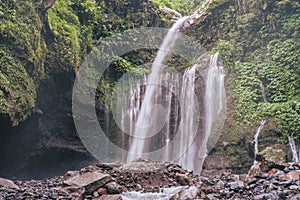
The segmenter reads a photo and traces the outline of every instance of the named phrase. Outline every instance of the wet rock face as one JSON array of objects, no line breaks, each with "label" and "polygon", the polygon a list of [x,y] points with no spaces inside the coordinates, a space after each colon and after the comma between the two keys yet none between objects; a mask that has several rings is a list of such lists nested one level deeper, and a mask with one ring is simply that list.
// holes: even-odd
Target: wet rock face
[{"label": "wet rock face", "polygon": [[8,120],[4,117],[0,115],[0,128],[1,132],[0,137],[0,156],[1,160],[0,171],[0,177],[24,179],[40,179],[59,175],[70,169],[78,168],[79,169],[89,164],[94,161],[81,142],[76,132],[72,116],[72,89],[75,76],[74,72],[64,72],[54,74],[42,80],[39,89],[37,99],[36,112],[27,120],[16,127],[12,127]]}]

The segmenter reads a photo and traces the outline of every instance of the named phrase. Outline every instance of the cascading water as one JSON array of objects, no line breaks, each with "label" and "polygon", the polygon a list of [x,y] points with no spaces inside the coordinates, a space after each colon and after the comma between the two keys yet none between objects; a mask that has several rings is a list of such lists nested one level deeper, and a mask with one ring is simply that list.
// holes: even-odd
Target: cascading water
[{"label": "cascading water", "polygon": [[[187,169],[194,170],[194,172],[199,174],[202,168],[202,164],[208,152],[207,142],[212,132],[216,132],[216,128],[221,124],[214,124],[224,112],[225,108],[225,99],[224,74],[222,66],[217,65],[218,53],[212,56],[207,72],[205,86],[204,105],[205,109],[203,122],[205,130],[197,135],[196,138],[194,134],[200,119],[195,118],[195,110],[197,110],[197,103],[194,95],[196,83],[196,72],[199,65],[195,65],[185,70],[182,80],[180,80],[180,76],[176,73],[163,73],[158,76],[160,85],[155,88],[153,96],[153,99],[156,104],[160,104],[165,110],[166,114],[164,127],[161,131],[159,137],[155,140],[151,142],[151,140],[144,143],[144,149],[149,150],[149,146],[155,146],[157,141],[161,141],[161,145],[166,147],[162,161],[171,161],[172,155],[175,155],[174,151],[178,151],[182,153],[181,157],[176,161]],[[130,86],[130,97],[129,99],[130,105],[126,110],[121,113],[128,113],[131,122],[136,122],[137,118],[140,114],[139,110],[140,102],[142,98],[141,86],[147,83],[146,78],[142,79],[144,80]],[[168,148],[169,144],[177,131],[180,137],[177,150]],[[180,104],[175,100],[176,94],[180,94]],[[130,131],[132,132],[134,128],[134,124],[130,124]],[[161,86],[166,86],[167,90],[162,88]]]},{"label": "cascading water", "polygon": [[266,120],[261,120],[260,125],[257,129],[254,137],[254,158],[255,160],[258,153],[259,153],[258,146],[258,138],[261,131],[264,127],[266,122]]},{"label": "cascading water", "polygon": [[[178,163],[185,167],[185,168],[190,170],[194,169],[194,164],[193,159],[196,155],[197,150],[193,141],[196,138],[193,138],[194,124],[195,100],[194,102],[195,79],[195,74],[197,66],[198,65],[194,65],[193,67],[186,69],[183,77],[181,93],[181,103],[180,108],[182,109],[181,116],[180,126],[181,132],[179,149],[180,147],[180,152],[184,152],[188,148],[188,152],[179,158]],[[189,144],[192,144],[192,146],[188,147]]]},{"label": "cascading water", "polygon": [[[131,161],[135,159],[143,156],[147,158],[143,153],[150,152],[163,147],[163,151],[158,158],[162,161],[174,161],[174,155],[178,156],[175,161],[182,165],[186,169],[192,170],[196,173],[200,174],[204,160],[211,146],[207,145],[212,133],[220,132],[222,123],[220,118],[224,118],[225,110],[225,98],[224,75],[223,67],[217,65],[218,57],[218,53],[211,56],[208,68],[206,68],[197,64],[185,70],[183,77],[177,72],[163,72],[161,68],[170,51],[173,47],[177,38],[176,32],[183,24],[187,20],[187,16],[178,20],[169,31],[161,46],[153,65],[150,75],[141,80],[131,80],[122,86],[123,92],[118,93],[118,101],[124,101],[117,104],[122,106],[121,111],[121,128],[131,136],[127,138],[129,140],[128,147],[130,152],[127,157],[127,161]],[[196,74],[198,67],[203,68],[201,74],[203,77],[202,82],[203,87],[199,88],[204,97],[200,97],[203,112],[199,112],[203,119],[200,119],[195,113],[198,109],[198,100],[195,96],[196,80]],[[170,143],[177,134],[179,139],[171,147]],[[202,128],[198,129],[199,124]],[[130,96],[126,97],[128,92]],[[122,141],[126,138],[123,136]]]},{"label": "cascading water", "polygon": [[158,86],[157,85],[161,72],[161,68],[168,54],[169,54],[175,43],[177,35],[176,32],[184,23],[189,17],[182,17],[176,22],[168,32],[159,50],[152,66],[151,72],[146,86],[146,90],[137,120],[135,125],[134,136],[131,142],[129,151],[133,153],[129,155],[127,160],[130,161],[141,156],[144,151],[145,143],[145,138],[152,136],[162,127],[160,126],[152,126],[154,125],[151,121],[151,117],[157,115],[153,111],[153,106],[155,103],[155,92]]},{"label": "cascading water", "polygon": [[292,135],[289,135],[288,137],[289,143],[292,153],[293,158],[293,162],[299,163],[299,158],[300,160],[299,156],[300,158],[300,152],[298,155],[297,148],[295,142],[295,141]]},{"label": "cascading water", "polygon": [[208,150],[212,148],[208,143],[209,137],[213,138],[212,133],[217,134],[220,130],[220,125],[217,121],[221,119],[219,118],[225,117],[225,98],[224,75],[225,77],[223,66],[218,66],[217,62],[218,60],[218,53],[211,56],[210,63],[207,74],[205,94],[204,103],[205,110],[204,127],[204,135],[200,150],[198,156],[200,159],[199,167],[196,168],[200,170],[202,169],[202,165],[206,156],[207,156]]}]

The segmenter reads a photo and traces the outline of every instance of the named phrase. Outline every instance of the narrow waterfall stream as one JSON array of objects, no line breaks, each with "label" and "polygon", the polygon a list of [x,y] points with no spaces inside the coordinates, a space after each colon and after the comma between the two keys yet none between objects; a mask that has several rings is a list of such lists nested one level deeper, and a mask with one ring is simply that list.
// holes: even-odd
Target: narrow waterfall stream
[{"label": "narrow waterfall stream", "polygon": [[[266,123],[266,120],[264,119],[262,119],[259,126],[256,130],[254,137],[254,162],[255,164],[257,154],[259,153],[258,144],[258,139],[261,131],[264,127]],[[266,92],[265,93],[265,88],[262,82],[260,82],[259,86],[261,91],[262,99],[263,97],[263,102],[268,102]]]},{"label": "narrow waterfall stream", "polygon": [[185,168],[190,170],[194,169],[194,159],[196,155],[196,150],[195,143],[192,141],[196,138],[193,138],[194,124],[195,101],[194,97],[195,83],[195,74],[197,65],[195,65],[190,68],[186,69],[183,76],[181,92],[181,104],[180,108],[182,109],[181,115],[180,128],[180,144],[179,146],[180,152],[184,152],[188,147],[187,145],[192,144],[184,155],[179,158],[178,163],[185,167]]},{"label": "narrow waterfall stream", "polygon": [[261,131],[264,127],[266,122],[266,120],[261,120],[260,125],[257,129],[254,137],[254,160],[255,160],[258,153],[259,153],[258,144],[258,138]]},{"label": "narrow waterfall stream", "polygon": [[[210,137],[217,137],[212,135],[212,133],[217,135],[220,131],[220,124],[216,122],[225,116],[225,96],[224,75],[225,77],[223,66],[218,66],[217,62],[218,60],[218,53],[211,56],[210,63],[207,75],[205,94],[204,104],[205,108],[204,140],[201,145],[201,148],[198,155],[201,160],[200,166],[197,168],[202,169],[202,165],[209,151],[212,147],[208,145],[208,141]],[[216,140],[216,138],[213,139]]]},{"label": "narrow waterfall stream", "polygon": [[297,148],[295,142],[295,141],[292,134],[288,136],[289,143],[292,153],[293,159],[292,157],[293,162],[299,163],[300,152],[300,150],[298,155]]}]

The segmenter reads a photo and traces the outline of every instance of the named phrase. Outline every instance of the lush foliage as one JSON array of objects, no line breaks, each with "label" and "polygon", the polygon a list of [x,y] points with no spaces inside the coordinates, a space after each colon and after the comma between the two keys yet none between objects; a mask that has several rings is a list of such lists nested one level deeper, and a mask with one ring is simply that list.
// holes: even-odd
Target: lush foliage
[{"label": "lush foliage", "polygon": [[177,11],[183,15],[189,15],[193,13],[197,8],[199,8],[204,1],[202,0],[154,0],[154,2],[163,7],[167,7],[173,9]]},{"label": "lush foliage", "polygon": [[[97,44],[99,40],[132,28],[137,28],[143,26],[164,25],[161,14],[156,6],[152,4],[148,4],[145,0],[116,1],[84,0],[56,0],[55,4],[44,13],[44,0],[17,1],[13,0],[0,0],[0,53],[1,57],[0,62],[1,66],[0,71],[1,82],[0,87],[0,110],[1,114],[8,115],[14,125],[17,125],[20,121],[24,121],[34,110],[36,99],[36,95],[40,81],[54,73],[58,73],[72,71],[76,71],[85,57]],[[143,73],[126,59],[121,59],[112,65],[112,72],[117,72],[108,74],[110,80],[118,77],[123,73],[130,69],[139,73]]]},{"label": "lush foliage", "polygon": [[[261,119],[276,119],[279,124],[280,131],[285,136],[292,133],[300,142],[300,114],[299,110],[300,100],[300,62],[299,58],[300,52],[300,40],[299,36],[300,26],[300,2],[293,0],[286,0],[284,1],[266,1],[266,4],[254,3],[255,2],[244,3],[246,10],[233,6],[229,6],[222,19],[222,23],[226,24],[235,25],[229,29],[229,35],[218,41],[217,48],[221,53],[227,62],[228,66],[230,88],[232,89],[232,102],[234,111],[238,124],[243,123],[244,130],[253,125],[258,125]],[[263,102],[263,95],[267,97],[267,102]]]},{"label": "lush foliage", "polygon": [[9,116],[14,125],[28,117],[31,113],[34,106],[36,95],[36,87],[38,84],[41,77],[43,77],[44,65],[43,61],[44,55],[45,44],[40,35],[40,33],[42,26],[40,19],[31,2],[24,2],[20,4],[12,0],[10,1],[1,1],[0,10],[0,78],[0,112]]}]

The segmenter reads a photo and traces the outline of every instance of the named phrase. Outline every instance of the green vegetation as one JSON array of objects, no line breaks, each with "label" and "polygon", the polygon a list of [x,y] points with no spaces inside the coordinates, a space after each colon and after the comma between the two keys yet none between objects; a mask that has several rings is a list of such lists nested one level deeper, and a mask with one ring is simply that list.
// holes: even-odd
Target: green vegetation
[{"label": "green vegetation", "polygon": [[[232,99],[231,103],[233,107],[236,122],[232,122],[235,127],[239,126],[243,127],[243,131],[247,131],[253,125],[258,125],[261,119],[273,119],[277,120],[281,132],[285,137],[289,134],[293,133],[295,137],[300,141],[300,113],[299,109],[300,101],[300,62],[299,58],[300,52],[300,40],[299,36],[300,26],[300,2],[293,0],[286,0],[284,1],[268,2],[264,4],[249,2],[246,10],[239,10],[232,5],[227,7],[227,11],[223,14],[223,18],[221,23],[225,24],[223,31],[228,31],[228,35],[221,37],[217,44],[217,48],[228,64],[228,78],[229,86],[231,91],[230,95]],[[268,102],[263,102],[261,85],[265,88],[266,95]],[[216,10],[220,4],[216,4]]]},{"label": "green vegetation", "polygon": [[15,1],[1,1],[0,10],[0,78],[0,113],[9,116],[13,125],[17,125],[19,121],[23,121],[30,115],[35,104],[36,90],[38,84],[41,77],[43,77],[44,65],[43,61],[45,44],[41,38],[40,33],[42,26],[40,19],[34,8],[32,3],[26,2],[19,4]]},{"label": "green vegetation", "polygon": [[177,11],[183,15],[188,15],[192,14],[195,10],[201,7],[201,4],[205,1],[203,0],[166,0],[154,0],[155,3],[162,7],[165,7],[173,9]]},{"label": "green vegetation", "polygon": [[[204,1],[189,0],[154,0],[154,4],[145,0],[110,1],[90,0],[57,0],[44,16],[38,11],[44,1],[31,0],[27,1],[0,0],[0,105],[0,114],[9,116],[14,126],[26,119],[34,110],[39,83],[46,77],[50,77],[54,73],[76,71],[88,53],[103,39],[129,29],[141,27],[166,26],[165,17],[157,7],[168,7],[176,10],[184,15],[189,14],[200,7]],[[227,122],[226,137],[238,145],[240,132],[248,133],[250,129],[258,125],[260,120],[265,118],[275,120],[281,133],[285,136],[293,133],[296,139],[300,141],[300,65],[299,57],[300,53],[300,4],[297,0],[266,1],[262,2],[248,1],[241,1],[241,5],[237,7],[234,0],[216,0],[209,3],[207,22],[193,25],[195,30],[191,34],[214,51],[219,51],[227,65],[227,83],[229,94],[230,117]],[[147,68],[136,67],[153,60],[153,51],[144,50],[137,52],[133,52],[116,59],[111,68],[106,74],[105,80],[101,80],[99,88],[106,92],[123,73],[130,71],[138,75],[149,72]],[[265,90],[266,97],[268,102],[263,102],[262,86]],[[106,103],[107,99],[100,99],[99,102]]]},{"label": "green vegetation", "polygon": [[[46,15],[43,11],[45,1],[39,0],[20,1],[10,0],[0,0],[0,53],[1,57],[0,62],[0,114],[9,116],[13,125],[18,125],[18,123],[27,119],[33,111],[36,103],[37,90],[41,81],[46,77],[51,77],[52,74],[77,70],[83,60],[92,49],[97,45],[98,41],[129,29],[148,26],[164,26],[165,22],[163,20],[161,14],[156,6],[148,4],[144,1],[123,1],[119,0],[115,1],[85,0],[56,0],[55,4],[47,10]],[[129,68],[137,73],[143,73],[143,70],[133,67],[136,66],[125,59],[116,61],[116,65],[112,65],[113,73],[107,74],[108,79],[116,79]]]}]

